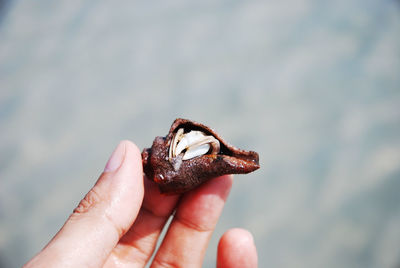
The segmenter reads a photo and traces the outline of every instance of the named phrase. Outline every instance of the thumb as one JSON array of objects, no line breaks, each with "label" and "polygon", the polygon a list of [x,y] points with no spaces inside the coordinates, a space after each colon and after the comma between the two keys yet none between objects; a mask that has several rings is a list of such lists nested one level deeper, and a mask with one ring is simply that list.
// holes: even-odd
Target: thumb
[{"label": "thumb", "polygon": [[94,186],[79,204],[62,228],[50,242],[26,267],[40,266],[53,267],[97,267],[103,264],[121,237],[130,227],[135,220],[142,203],[144,190],[141,156],[139,149],[132,143],[128,141],[122,141],[117,147],[110,158],[102,174]]}]

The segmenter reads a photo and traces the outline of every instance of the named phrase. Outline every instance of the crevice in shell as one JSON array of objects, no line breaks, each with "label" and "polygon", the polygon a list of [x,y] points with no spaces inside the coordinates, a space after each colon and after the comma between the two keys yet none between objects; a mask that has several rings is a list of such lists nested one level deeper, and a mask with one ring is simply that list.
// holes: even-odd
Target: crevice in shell
[{"label": "crevice in shell", "polygon": [[[151,148],[144,149],[142,155],[144,171],[147,177],[158,184],[161,192],[168,194],[174,194],[186,192],[196,187],[202,183],[212,178],[226,174],[243,174],[251,172],[259,168],[259,157],[256,152],[242,150],[231,145],[212,129],[202,124],[185,119],[176,119],[173,123],[166,137],[156,137]],[[206,153],[204,148],[188,156],[194,156],[190,158],[185,158],[185,153],[179,149],[177,155],[176,148],[184,134],[189,134],[188,139],[184,145],[191,144],[196,145],[197,139],[203,142],[210,142],[210,148]],[[188,149],[193,151],[195,147]]]}]

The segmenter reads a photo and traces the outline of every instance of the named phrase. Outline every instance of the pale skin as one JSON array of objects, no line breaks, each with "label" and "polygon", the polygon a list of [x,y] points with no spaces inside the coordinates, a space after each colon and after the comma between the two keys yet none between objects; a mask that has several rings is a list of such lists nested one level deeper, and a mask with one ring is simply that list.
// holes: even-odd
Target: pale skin
[{"label": "pale skin", "polygon": [[[60,230],[41,252],[40,252],[23,267],[144,267],[152,255],[162,229],[171,214],[175,211],[175,215],[158,251],[150,267],[201,267],[205,252],[232,185],[232,175],[223,176],[210,180],[196,189],[182,195],[162,195],[155,184],[143,176],[140,150],[131,141],[122,141],[114,151],[103,172],[94,186],[79,204]],[[236,228],[229,230],[219,239],[216,267],[257,267],[257,252],[252,236],[248,231]]]}]

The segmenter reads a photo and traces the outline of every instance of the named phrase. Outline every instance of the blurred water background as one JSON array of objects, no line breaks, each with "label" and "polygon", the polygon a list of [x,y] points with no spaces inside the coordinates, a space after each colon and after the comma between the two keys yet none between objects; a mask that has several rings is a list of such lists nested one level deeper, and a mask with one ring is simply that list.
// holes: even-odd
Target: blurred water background
[{"label": "blurred water background", "polygon": [[203,267],[214,267],[218,239],[226,229],[233,227],[247,228],[253,233],[258,249],[260,267],[400,267],[400,2],[393,0],[349,0],[189,1],[66,1],[2,1],[0,7],[0,267],[19,267],[40,250],[62,225],[72,210],[97,179],[109,155],[121,139],[131,139],[141,148],[149,146],[156,135],[165,135],[175,117],[189,118],[212,126],[232,144],[259,151],[262,169],[249,175],[236,176],[232,192],[213,237]]}]

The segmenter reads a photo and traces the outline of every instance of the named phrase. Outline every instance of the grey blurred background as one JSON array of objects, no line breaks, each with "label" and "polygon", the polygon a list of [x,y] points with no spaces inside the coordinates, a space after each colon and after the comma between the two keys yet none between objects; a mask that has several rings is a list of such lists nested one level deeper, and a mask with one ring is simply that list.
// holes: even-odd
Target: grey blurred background
[{"label": "grey blurred background", "polygon": [[232,192],[207,252],[204,267],[214,267],[217,242],[225,230],[232,227],[248,228],[253,234],[258,247],[260,267],[400,267],[400,1],[391,0],[315,1],[311,0],[227,1],[73,1],[67,0],[1,1],[0,5],[0,267],[19,267],[40,250],[58,230],[79,201],[95,182],[111,152],[121,139],[130,139],[143,148],[150,145],[156,135],[165,135],[175,117],[189,118],[212,126],[233,145],[259,151],[262,169],[249,175],[236,176]]}]

